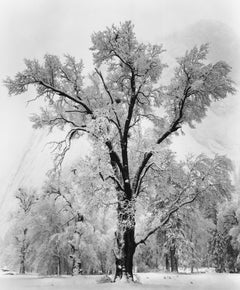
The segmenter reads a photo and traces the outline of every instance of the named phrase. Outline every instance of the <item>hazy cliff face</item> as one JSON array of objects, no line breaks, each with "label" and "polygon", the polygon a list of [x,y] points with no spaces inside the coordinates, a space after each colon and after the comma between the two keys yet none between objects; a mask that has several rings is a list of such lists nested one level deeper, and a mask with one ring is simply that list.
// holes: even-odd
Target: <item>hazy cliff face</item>
[{"label": "hazy cliff face", "polygon": [[234,31],[224,23],[204,20],[197,22],[186,29],[181,31],[175,32],[166,37],[164,44],[167,51],[172,57],[177,56],[183,53],[188,49],[195,45],[199,45],[203,43],[209,43],[210,47],[209,52],[208,59],[214,62],[220,60],[224,60],[232,66],[232,76],[235,82],[239,85],[240,83],[239,74],[240,76],[240,69],[239,65],[240,59],[240,40],[239,35],[236,35]]}]

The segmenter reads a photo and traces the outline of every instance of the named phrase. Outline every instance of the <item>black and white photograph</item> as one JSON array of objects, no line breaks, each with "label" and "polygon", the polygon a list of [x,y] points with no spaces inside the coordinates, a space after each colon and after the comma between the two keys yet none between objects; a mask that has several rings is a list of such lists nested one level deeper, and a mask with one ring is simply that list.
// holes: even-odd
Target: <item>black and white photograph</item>
[{"label": "black and white photograph", "polygon": [[0,290],[122,290],[240,290],[240,47],[240,2],[235,0],[0,0]]}]

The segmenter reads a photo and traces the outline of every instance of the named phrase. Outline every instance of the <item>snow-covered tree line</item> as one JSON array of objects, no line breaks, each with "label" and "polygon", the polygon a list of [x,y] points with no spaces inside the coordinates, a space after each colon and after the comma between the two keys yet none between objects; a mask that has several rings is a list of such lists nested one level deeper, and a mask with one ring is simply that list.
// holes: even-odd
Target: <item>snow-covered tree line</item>
[{"label": "snow-covered tree line", "polygon": [[[116,239],[116,199],[111,187],[106,187],[98,171],[91,177],[93,163],[88,159],[75,165],[62,176],[61,182],[50,179],[39,193],[23,187],[17,191],[18,210],[13,216],[13,224],[5,238],[2,259],[12,267],[21,272],[37,272],[45,274],[113,273],[115,265],[115,254],[117,250]],[[239,271],[238,255],[240,245],[238,239],[239,233],[237,205],[231,194],[233,190],[229,177],[224,175],[225,180],[217,191],[206,191],[204,196],[187,205],[173,214],[166,225],[156,230],[155,234],[137,249],[134,261],[135,270],[146,271],[161,269],[168,271],[178,271],[178,267],[196,269],[203,267],[215,267],[217,271]],[[183,168],[191,168],[191,174],[199,174],[199,166],[204,162],[211,162],[215,160],[200,155],[197,159],[192,157],[185,162],[177,163],[174,159],[162,169],[161,180],[155,185],[151,179],[159,178],[158,168],[154,171],[146,186],[153,187],[147,197],[143,194],[137,205],[136,222],[141,225],[137,227],[138,237],[146,234],[149,228],[154,226],[167,209],[167,204],[174,196],[174,190],[179,186],[190,180]],[[229,175],[231,168],[229,161],[222,157],[218,157],[225,167],[223,173]]]},{"label": "snow-covered tree line", "polygon": [[[114,26],[92,35],[92,50],[95,69],[86,82],[82,73],[83,63],[66,54],[64,61],[53,55],[46,55],[42,65],[36,60],[25,60],[26,69],[12,78],[8,78],[4,81],[11,95],[23,94],[32,85],[35,89],[34,101],[42,97],[46,106],[41,108],[40,114],[31,116],[34,128],[58,128],[67,132],[64,140],[53,143],[55,154],[55,165],[52,176],[42,191],[42,195],[36,198],[26,213],[23,209],[22,199],[18,197],[23,217],[15,225],[19,232],[15,230],[17,243],[25,249],[21,259],[26,260],[27,252],[31,258],[30,268],[59,273],[110,271],[114,260],[117,269],[115,278],[125,276],[133,280],[133,264],[158,265],[163,258],[166,269],[176,271],[183,262],[192,269],[204,263],[214,263],[208,259],[206,244],[222,231],[217,215],[219,204],[231,198],[232,187],[230,178],[231,166],[230,161],[223,156],[208,157],[203,155],[189,157],[183,161],[179,162],[169,148],[171,137],[182,132],[184,126],[194,127],[204,118],[211,103],[222,99],[235,92],[229,73],[231,69],[223,60],[213,64],[207,62],[208,45],[195,47],[177,60],[177,64],[170,82],[163,84],[160,76],[166,65],[162,62],[163,46],[140,43],[137,39],[131,22],[125,22],[118,27]],[[73,165],[72,170],[66,173],[61,172],[62,163],[74,140],[87,134],[91,150],[91,155]],[[145,259],[147,250],[155,253],[152,259]],[[17,196],[24,194],[21,190]]]}]

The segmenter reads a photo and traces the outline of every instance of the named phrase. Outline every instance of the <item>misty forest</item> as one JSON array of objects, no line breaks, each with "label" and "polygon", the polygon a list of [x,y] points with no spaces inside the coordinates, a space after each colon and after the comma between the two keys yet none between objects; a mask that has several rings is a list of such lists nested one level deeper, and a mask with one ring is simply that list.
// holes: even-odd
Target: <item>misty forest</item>
[{"label": "misty forest", "polygon": [[[54,163],[40,191],[31,186],[20,187],[15,193],[16,208],[11,214],[11,224],[1,245],[1,264],[12,270],[22,274],[37,273],[41,275],[63,275],[76,276],[97,275],[100,282],[117,282],[113,286],[124,280],[130,282],[138,281],[138,273],[156,272],[195,273],[205,269],[212,269],[219,273],[240,273],[240,214],[238,201],[239,189],[233,182],[233,166],[231,160],[222,155],[188,154],[181,160],[171,148],[172,139],[184,134],[184,129],[188,127],[198,130],[198,126],[206,116],[211,103],[220,101],[237,92],[231,77],[231,68],[223,59],[211,64],[208,60],[209,46],[206,42],[199,46],[191,47],[176,59],[174,66],[163,61],[164,45],[141,43],[135,34],[133,22],[127,21],[92,34],[90,46],[94,67],[89,75],[83,75],[84,61],[67,54],[63,56],[47,54],[41,59],[25,59],[25,69],[4,79],[4,83],[13,99],[28,93],[30,97],[29,102],[38,103],[39,111],[30,116],[34,129],[39,130],[46,128],[52,133],[61,130],[65,137],[45,145],[51,148]],[[71,151],[73,145],[84,137],[88,139],[88,155],[75,159],[69,167],[63,167],[64,159]]]}]

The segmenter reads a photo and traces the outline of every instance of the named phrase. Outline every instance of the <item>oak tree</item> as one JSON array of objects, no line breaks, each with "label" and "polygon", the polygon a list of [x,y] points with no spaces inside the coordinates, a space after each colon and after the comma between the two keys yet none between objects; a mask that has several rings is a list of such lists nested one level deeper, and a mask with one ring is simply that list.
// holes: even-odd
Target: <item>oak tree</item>
[{"label": "oak tree", "polygon": [[[233,83],[229,76],[230,66],[222,61],[212,64],[207,62],[208,44],[193,48],[182,57],[177,59],[177,65],[170,83],[164,86],[160,82],[160,77],[165,65],[161,62],[161,57],[164,51],[161,45],[155,45],[140,43],[137,39],[131,22],[127,21],[118,26],[114,25],[92,35],[92,50],[95,70],[85,82],[82,72],[84,63],[68,55],[62,61],[59,57],[52,55],[45,55],[43,64],[36,60],[25,60],[26,68],[13,78],[8,78],[4,81],[11,95],[18,95],[26,92],[31,85],[35,87],[36,93],[33,99],[43,98],[46,105],[38,115],[33,115],[31,119],[35,128],[49,127],[51,129],[55,127],[67,130],[66,138],[61,142],[55,142],[55,149],[60,151],[55,160],[56,170],[60,167],[66,153],[70,148],[73,139],[87,133],[92,146],[107,156],[108,176],[104,176],[103,180],[114,183],[117,202],[118,229],[116,235],[118,247],[118,257],[121,262],[121,269],[126,276],[132,278],[133,256],[137,245],[144,242],[156,229],[152,229],[141,241],[135,241],[136,209],[136,201],[140,196],[145,179],[149,174],[154,163],[161,153],[160,148],[165,145],[169,138],[180,131],[184,124],[193,127],[205,117],[208,109],[212,102],[223,99],[229,94],[234,93]],[[174,203],[159,221],[158,227],[165,223],[175,210]],[[142,134],[141,130],[144,126],[146,119],[151,125],[151,134]],[[191,197],[184,202],[189,202],[195,197]]]}]

